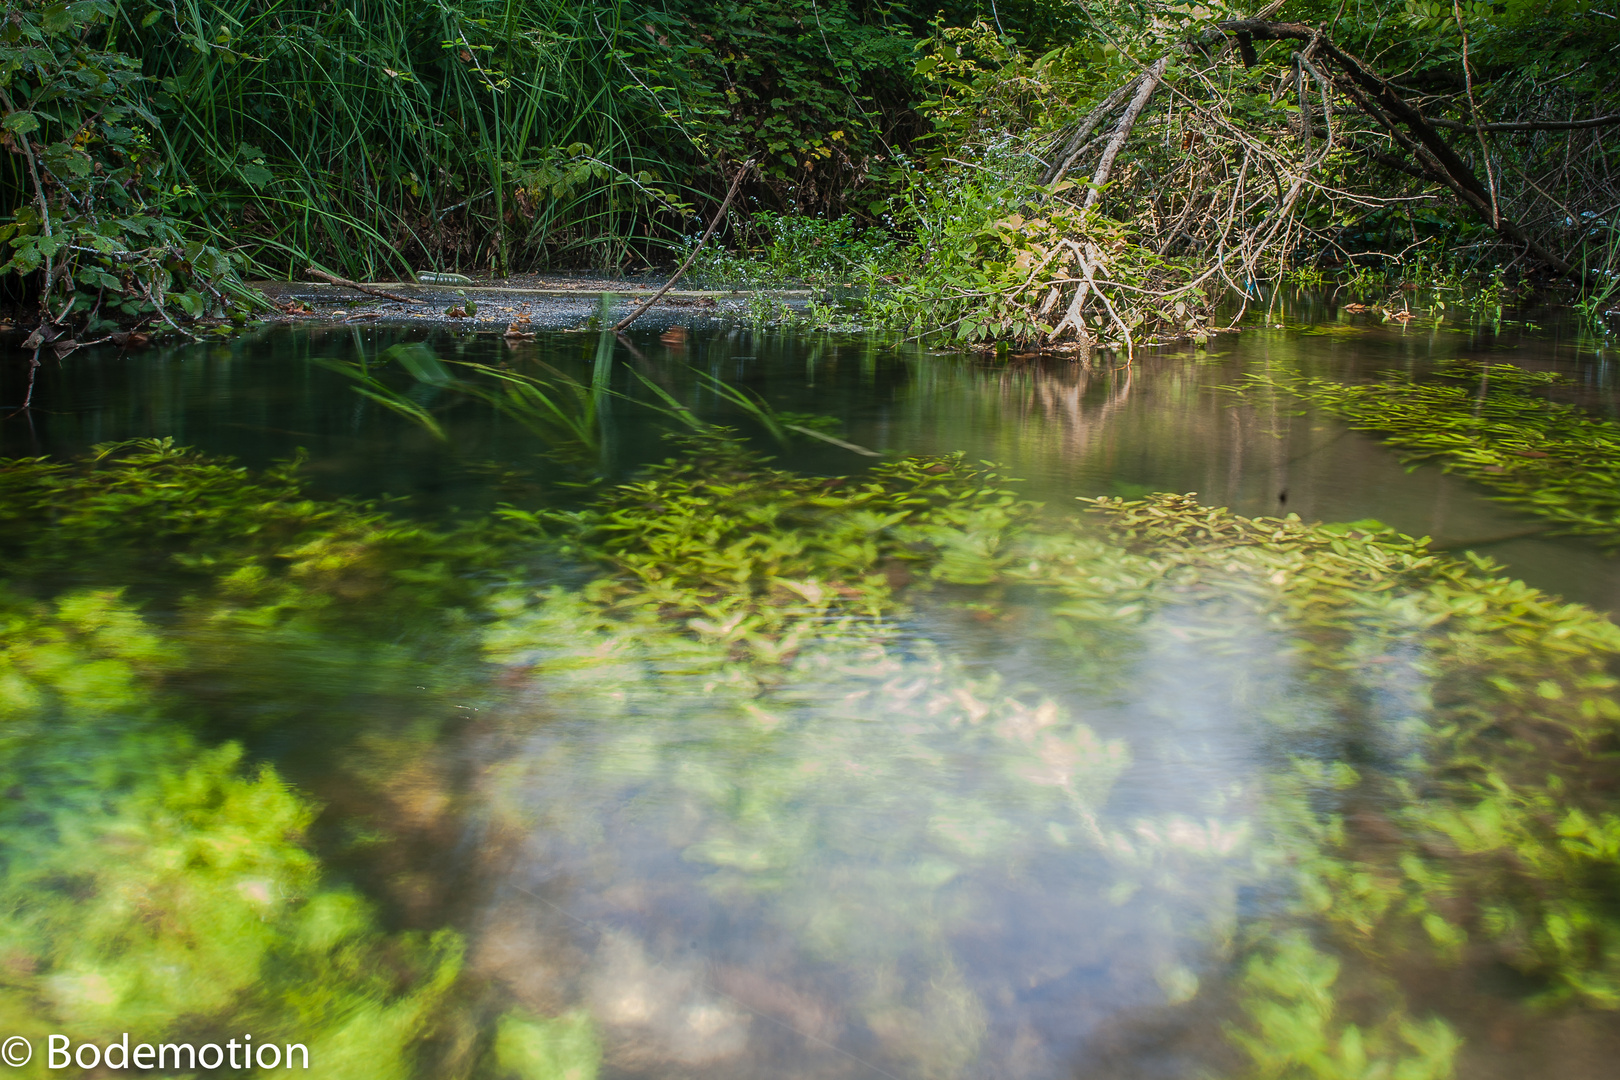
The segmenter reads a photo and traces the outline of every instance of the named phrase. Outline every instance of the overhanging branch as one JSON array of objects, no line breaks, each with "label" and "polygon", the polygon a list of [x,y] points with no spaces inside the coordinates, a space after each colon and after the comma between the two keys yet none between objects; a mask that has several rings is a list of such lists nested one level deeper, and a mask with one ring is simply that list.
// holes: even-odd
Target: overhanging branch
[{"label": "overhanging branch", "polygon": [[1255,62],[1253,41],[1289,40],[1312,42],[1324,60],[1331,61],[1343,75],[1341,85],[1356,104],[1391,135],[1395,142],[1415,157],[1430,177],[1443,184],[1503,238],[1520,245],[1555,272],[1565,276],[1575,270],[1569,262],[1528,235],[1517,224],[1493,211],[1488,189],[1420,111],[1356,57],[1338,48],[1326,34],[1305,24],[1268,22],[1263,20],[1232,20],[1218,24],[1220,29],[1236,38],[1246,64]]}]

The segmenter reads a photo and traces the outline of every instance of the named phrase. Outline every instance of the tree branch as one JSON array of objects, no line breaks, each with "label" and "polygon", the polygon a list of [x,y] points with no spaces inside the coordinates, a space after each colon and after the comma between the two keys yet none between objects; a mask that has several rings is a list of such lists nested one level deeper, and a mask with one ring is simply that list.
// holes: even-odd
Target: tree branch
[{"label": "tree branch", "polygon": [[755,163],[750,158],[738,171],[723,202],[707,229],[686,259],[660,290],[611,328],[614,333],[620,333],[652,306],[679,281],[695,259],[698,252],[722,222],[744,178]]},{"label": "tree branch", "polygon": [[1164,76],[1170,59],[1163,56],[1149,68],[1142,78],[1141,86],[1115,128],[1111,138],[1102,155],[1091,181],[1091,188],[1084,202],[1084,208],[1091,208],[1100,197],[1101,189],[1108,181],[1114,162],[1128,137],[1135,122]]},{"label": "tree branch", "polygon": [[[1583,120],[1530,122],[1509,122],[1480,124],[1477,128],[1484,131],[1519,132],[1590,129],[1609,126],[1620,125],[1620,112]],[[1427,122],[1434,127],[1463,131],[1474,131],[1477,125],[1447,119],[1427,118]]]},{"label": "tree branch", "polygon": [[1569,262],[1529,236],[1516,223],[1495,213],[1490,192],[1461,158],[1415,108],[1382,79],[1352,55],[1341,50],[1323,32],[1299,23],[1274,23],[1257,20],[1237,20],[1218,23],[1219,28],[1242,41],[1298,40],[1315,42],[1323,55],[1334,62],[1347,78],[1345,88],[1363,111],[1384,127],[1401,147],[1414,155],[1434,179],[1446,185],[1502,237],[1523,246],[1539,260],[1562,276],[1575,271]]},{"label": "tree branch", "polygon": [[362,293],[398,302],[417,304],[424,303],[423,300],[370,287],[350,280],[325,273],[312,267],[306,270],[306,277],[324,281],[331,284],[356,290]]}]

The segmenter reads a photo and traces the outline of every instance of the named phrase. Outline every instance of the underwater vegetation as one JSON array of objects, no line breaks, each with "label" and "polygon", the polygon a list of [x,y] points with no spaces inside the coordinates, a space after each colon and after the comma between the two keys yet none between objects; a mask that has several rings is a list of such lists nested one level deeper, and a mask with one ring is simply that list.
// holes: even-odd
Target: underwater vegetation
[{"label": "underwater vegetation", "polygon": [[[460,966],[461,943],[453,933],[386,935],[362,896],[323,882],[319,864],[301,842],[315,809],[267,767],[248,768],[237,744],[206,747],[166,718],[161,682],[180,663],[177,651],[114,591],[70,592],[47,606],[5,595],[0,613],[0,713],[5,727],[0,762],[11,797],[0,817],[4,838],[5,970],[0,1008],[11,1030],[42,1041],[46,1033],[67,1030],[86,1040],[110,1041],[133,1029],[149,1040],[207,1043],[254,1031],[263,1039],[314,1045],[323,1074],[346,1077],[408,1077],[421,1041],[432,1034]],[[29,1075],[45,1075],[41,1054]]]},{"label": "underwater vegetation", "polygon": [[[1506,963],[1524,975],[1535,1002],[1610,1008],[1615,952],[1613,809],[1598,768],[1614,748],[1616,628],[1605,618],[1508,580],[1486,559],[1453,560],[1386,529],[1243,519],[1178,496],[1095,503],[1104,528],[1056,527],[994,477],[952,460],[910,462],[858,484],[781,477],[720,444],[665,466],[569,520],[566,544],[609,570],[581,591],[508,598],[487,637],[492,655],[545,688],[559,714],[635,725],[578,755],[561,745],[543,755],[548,771],[594,778],[555,801],[573,810],[544,820],[555,833],[601,828],[613,800],[591,807],[605,772],[642,791],[673,775],[672,815],[707,822],[682,848],[709,888],[749,902],[825,961],[830,950],[953,982],[940,951],[990,904],[974,878],[1052,859],[1105,866],[1086,876],[1103,905],[1133,900],[1157,925],[1137,943],[1169,1001],[1192,999],[1200,984],[1189,955],[1213,946],[1235,963],[1241,1014],[1231,1036],[1262,1076],[1450,1076],[1461,1038],[1443,1019],[1410,1016],[1387,961],[1421,956],[1440,967]],[[1123,660],[1166,633],[1258,668],[1278,650],[1291,661],[1277,682],[1304,681],[1310,709],[1284,687],[1259,699],[1261,719],[1315,754],[1294,753],[1196,818],[1109,822],[1109,790],[1132,753],[1058,705],[980,680],[903,631],[907,611],[933,587],[992,611],[1003,588],[1038,588],[1053,599],[1041,629],[1104,694],[1117,688]],[[1292,900],[1268,917],[1240,923],[1233,911],[1237,890],[1281,877]],[[856,825],[875,816],[891,823],[893,850],[913,854],[900,877]],[[971,791],[946,764],[961,753],[1000,779]],[[921,475],[950,496],[942,505],[884,485]],[[1355,969],[1357,1011],[1335,1005],[1340,967]],[[905,793],[916,819],[873,792]],[[906,574],[857,575],[898,559]],[[873,1005],[864,1024],[882,1029],[884,1009]],[[1188,859],[1221,867],[1215,884]],[[900,999],[923,1016],[912,987]],[[897,721],[869,737],[875,717]]]},{"label": "underwater vegetation", "polygon": [[[309,841],[320,805],[209,725],[214,710],[244,713],[248,729],[309,722],[348,704],[297,691],[318,665],[349,656],[378,683],[419,675],[424,647],[367,640],[406,611],[436,610],[452,626],[471,593],[460,577],[475,560],[471,542],[392,517],[373,504],[309,499],[288,465],[259,474],[158,441],[105,446],[85,461],[10,460],[0,464],[0,543],[8,580],[0,589],[0,767],[11,795],[1,812],[6,932],[3,1009],[12,1029],[40,1043],[49,1031],[103,1043],[133,1029],[149,1041],[220,1042],[243,1033],[311,1046],[314,1066],[334,1077],[409,1077],[429,1062],[456,1076],[487,1060],[516,1063],[488,1075],[565,1076],[524,1064],[563,1052],[594,1071],[594,1046],[521,1012],[502,1019],[499,1048],[474,1038],[482,1004],[465,1000],[462,938],[451,930],[388,932],[373,901],[329,875]],[[139,600],[117,580],[151,584],[167,576],[172,592]],[[231,692],[215,689],[228,673],[236,677]],[[29,1067],[44,1076],[43,1053]]]},{"label": "underwater vegetation", "polygon": [[1379,432],[1411,464],[1438,460],[1446,471],[1462,474],[1498,492],[1497,499],[1548,519],[1558,532],[1590,536],[1609,546],[1620,542],[1620,424],[1545,398],[1544,391],[1568,380],[1553,373],[1535,373],[1510,365],[1457,361],[1440,366],[1434,383],[1397,375],[1376,383],[1349,383],[1303,376],[1248,375],[1240,388],[1247,392],[1263,388],[1284,391],[1345,419],[1356,429]]},{"label": "underwater vegetation", "polygon": [[[1003,1017],[1021,993],[1004,970],[1115,1008],[1184,1008],[1209,1030],[1209,1067],[1229,1077],[1434,1080],[1458,1074],[1470,1051],[1470,1022],[1414,988],[1509,967],[1526,1009],[1620,1009],[1620,809],[1605,776],[1616,753],[1618,628],[1601,614],[1536,592],[1476,555],[1457,559],[1377,525],[1240,517],[1180,494],[1087,502],[1074,518],[1026,501],[995,467],[954,457],[904,459],[849,476],[809,476],[778,468],[719,428],[677,438],[669,461],[571,505],[511,507],[451,526],[427,527],[374,502],[311,499],[292,463],[259,473],[159,441],[105,446],[83,461],[0,461],[0,751],[6,939],[0,1005],[15,1032],[144,1033],[195,1042],[240,1030],[306,1044],[331,1075],[589,1078],[601,1063],[632,1072],[759,1070],[771,1022],[905,1076],[960,1077],[1007,1048]],[[449,702],[476,701],[484,755],[464,789],[437,793],[432,829],[477,830],[474,917],[399,901],[383,871],[408,827],[384,811],[437,746],[462,738]],[[1261,757],[1158,806],[1120,800],[1120,781],[1154,752],[1131,701],[1176,682],[1261,736]],[[272,735],[295,728],[352,781],[361,845],[316,825],[325,811]],[[773,943],[770,953],[699,963],[646,926],[652,909],[684,940],[715,910]],[[1042,912],[1047,899],[1038,955],[976,964],[1012,910]],[[994,642],[1016,637],[1057,680],[1045,685],[997,670]],[[322,662],[364,676],[332,695],[309,672]],[[1191,703],[1158,699],[1168,737]]]}]

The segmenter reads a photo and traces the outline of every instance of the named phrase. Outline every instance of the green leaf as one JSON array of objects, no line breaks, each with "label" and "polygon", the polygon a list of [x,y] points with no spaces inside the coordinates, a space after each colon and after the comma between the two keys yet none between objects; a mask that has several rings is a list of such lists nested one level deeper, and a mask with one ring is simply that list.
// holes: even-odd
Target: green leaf
[{"label": "green leaf", "polygon": [[272,173],[262,165],[254,163],[247,163],[241,167],[240,174],[245,181],[256,189],[261,189],[271,183],[274,178]]},{"label": "green leaf", "polygon": [[38,130],[41,125],[34,113],[26,111],[18,111],[8,114],[0,124],[6,130],[16,134],[26,134]]}]

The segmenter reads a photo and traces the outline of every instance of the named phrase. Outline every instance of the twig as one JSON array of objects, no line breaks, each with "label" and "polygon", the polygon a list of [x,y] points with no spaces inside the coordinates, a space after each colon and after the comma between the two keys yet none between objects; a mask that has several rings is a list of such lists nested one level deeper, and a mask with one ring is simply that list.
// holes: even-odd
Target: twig
[{"label": "twig", "polygon": [[1477,103],[1475,98],[1469,53],[1469,39],[1463,19],[1459,0],[1453,0],[1454,17],[1461,37],[1461,56],[1470,115],[1475,121],[1475,132],[1481,151],[1481,161],[1485,168],[1487,184],[1489,189],[1493,227],[1497,226],[1501,219],[1496,181],[1490,158],[1490,151],[1480,122]]},{"label": "twig", "polygon": [[39,348],[35,348],[30,361],[30,370],[25,399],[22,405],[12,412],[6,415],[3,419],[9,419],[27,411],[31,408],[32,399],[37,373],[40,367]]},{"label": "twig", "polygon": [[1043,185],[1055,184],[1061,180],[1086,147],[1088,138],[1109,114],[1123,102],[1140,81],[1140,76],[1123,85],[1112,93],[1085,118],[1067,141],[1062,153],[1054,159],[1054,164],[1047,169],[1040,180]]},{"label": "twig", "polygon": [[[1334,134],[1329,80],[1316,67],[1305,53],[1295,52],[1293,56],[1300,69],[1309,72],[1317,83],[1321,97],[1325,131],[1326,145],[1321,156],[1310,163],[1307,168],[1315,167],[1324,163],[1334,148]],[[1304,106],[1303,86],[1301,87],[1302,109]],[[1310,51],[1308,46],[1306,53]]]},{"label": "twig", "polygon": [[1082,207],[1088,209],[1094,205],[1100,196],[1102,187],[1107,183],[1114,163],[1139,115],[1145,107],[1163,77],[1168,65],[1169,56],[1160,58],[1143,77],[1141,85],[1130,105],[1120,119],[1091,179],[1091,188]]},{"label": "twig", "polygon": [[[42,235],[48,239],[52,237],[50,214],[35,156],[26,134],[19,131],[15,133],[28,164],[41,219]],[[45,256],[45,279],[40,298],[41,309],[46,319],[50,317],[48,302],[49,293],[54,284],[53,256],[47,252]],[[0,102],[4,103],[8,114],[19,111],[7,93],[0,89]]]},{"label": "twig", "polygon": [[366,294],[398,302],[415,304],[426,303],[423,300],[377,289],[343,278],[328,274],[312,267],[306,270],[306,277],[322,281],[339,286],[353,289]]},{"label": "twig", "polygon": [[1508,122],[1472,124],[1447,119],[1427,118],[1428,123],[1436,127],[1462,131],[1477,131],[1522,132],[1586,129],[1620,125],[1620,113],[1613,113],[1584,120],[1530,122]]},{"label": "twig", "polygon": [[193,341],[201,340],[198,336],[181,327],[169,314],[163,305],[152,294],[150,283],[141,282],[142,292],[148,302],[162,319],[179,334]]},{"label": "twig", "polygon": [[1490,191],[1413,105],[1397,94],[1389,81],[1378,76],[1352,55],[1340,49],[1320,31],[1302,24],[1238,20],[1219,23],[1219,28],[1237,38],[1247,60],[1254,58],[1252,40],[1297,40],[1317,42],[1324,56],[1335,63],[1347,78],[1344,87],[1360,108],[1383,127],[1397,143],[1419,160],[1435,179],[1447,186],[1505,239],[1522,245],[1558,274],[1567,275],[1578,272],[1569,262],[1528,235],[1515,221],[1494,212]]},{"label": "twig", "polygon": [[719,209],[707,229],[684,261],[662,288],[630,314],[611,328],[614,333],[620,333],[652,306],[680,280],[695,259],[698,252],[722,222],[745,177],[755,162],[751,158],[738,171]]}]

